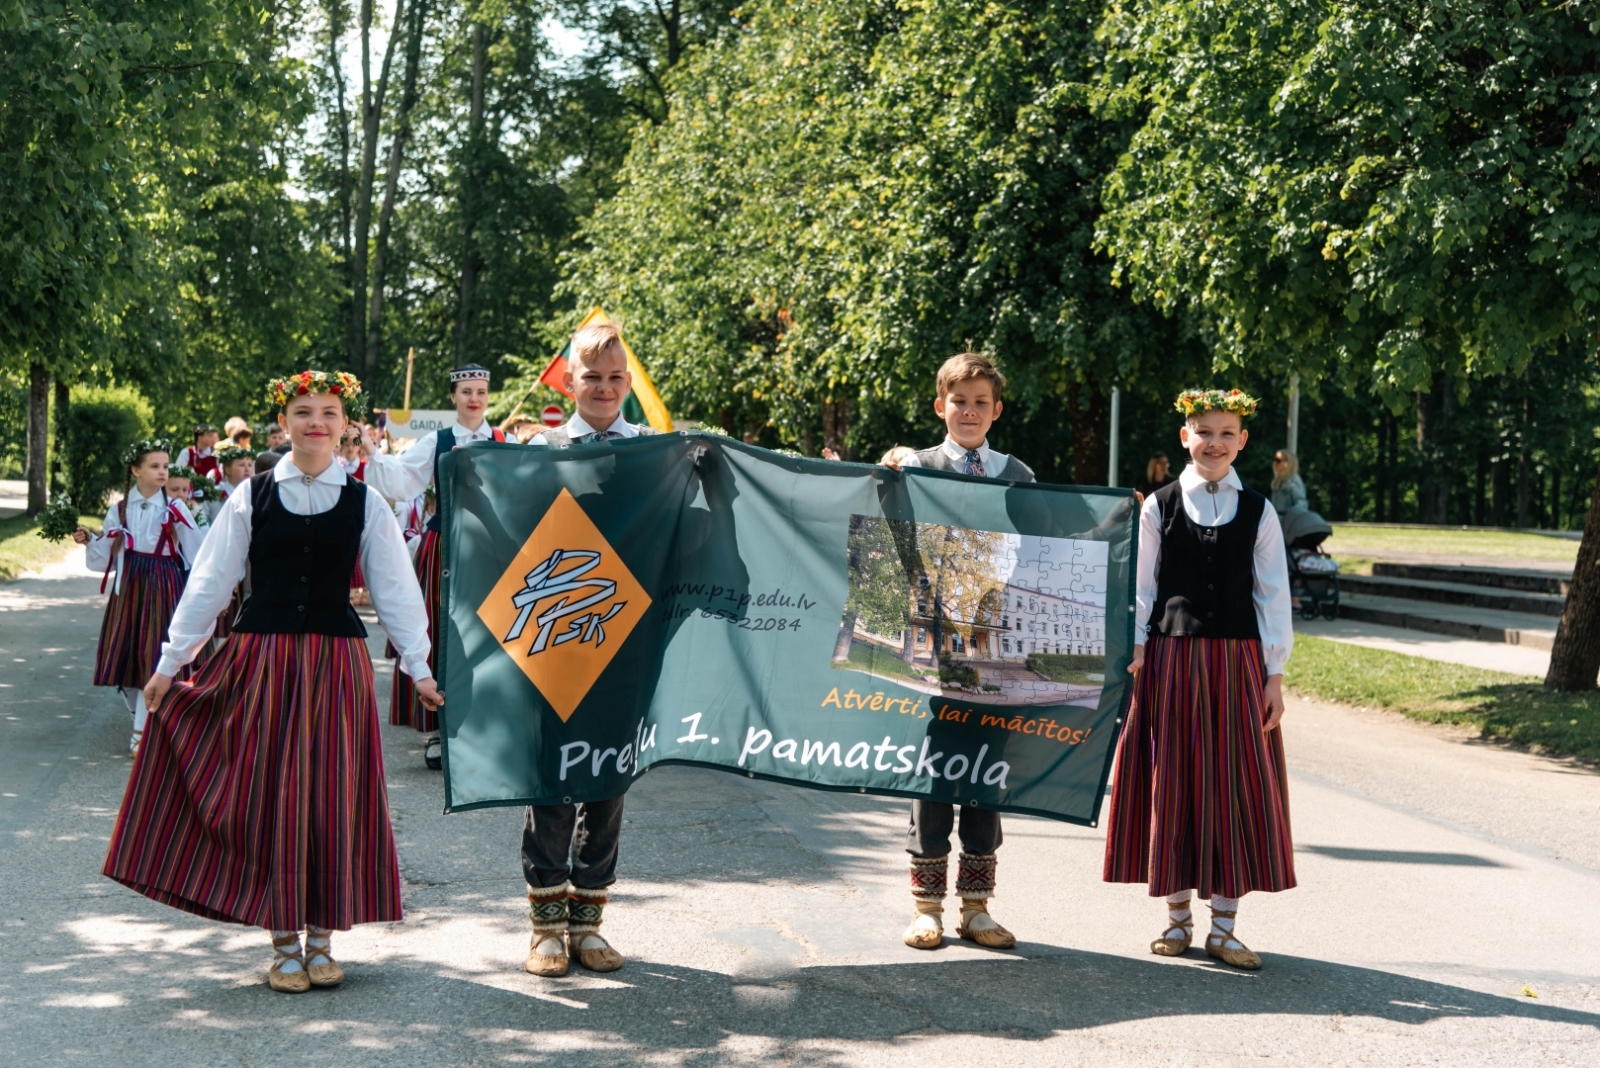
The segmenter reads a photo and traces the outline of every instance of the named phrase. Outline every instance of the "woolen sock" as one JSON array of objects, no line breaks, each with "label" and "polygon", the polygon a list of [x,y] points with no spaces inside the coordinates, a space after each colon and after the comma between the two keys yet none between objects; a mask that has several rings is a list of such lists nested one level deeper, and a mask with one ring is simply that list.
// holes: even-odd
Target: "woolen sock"
[{"label": "woolen sock", "polygon": [[331,963],[333,959],[331,955],[331,930],[323,929],[308,925],[306,933],[305,946],[305,955],[307,963],[317,963],[316,959],[319,955],[327,962]]},{"label": "woolen sock", "polygon": [[[288,931],[272,930],[270,934],[274,942],[282,942],[293,936],[295,943],[292,949],[297,956],[300,951],[300,931]],[[292,974],[303,970],[302,963],[298,960],[283,959],[278,968],[279,973]],[[286,945],[281,948],[287,952],[292,947]]]},{"label": "woolen sock", "polygon": [[1162,936],[1167,939],[1181,940],[1186,937],[1186,933],[1181,925],[1192,923],[1192,891],[1167,896],[1169,926]]},{"label": "woolen sock", "polygon": [[1215,895],[1209,900],[1212,912],[1211,929],[1207,940],[1221,943],[1222,948],[1231,949],[1241,949],[1246,948],[1233,936],[1236,922],[1236,915],[1218,916],[1217,912],[1236,913],[1241,899],[1229,898]]}]

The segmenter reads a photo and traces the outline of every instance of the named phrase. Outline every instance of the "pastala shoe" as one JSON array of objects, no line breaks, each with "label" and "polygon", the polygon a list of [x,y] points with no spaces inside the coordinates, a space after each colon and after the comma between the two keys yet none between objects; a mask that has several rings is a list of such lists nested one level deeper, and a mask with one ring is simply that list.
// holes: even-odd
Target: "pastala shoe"
[{"label": "pastala shoe", "polygon": [[[1231,929],[1227,934],[1208,933],[1205,943],[1205,951],[1209,956],[1230,966],[1244,970],[1258,970],[1262,965],[1261,957],[1243,945]],[[1212,916],[1231,920],[1236,917],[1236,912],[1228,912],[1212,910]],[[1233,943],[1237,948],[1228,948],[1229,942]]]},{"label": "pastala shoe", "polygon": [[[269,969],[269,986],[274,991],[288,993],[301,993],[310,990],[311,982],[305,969],[300,949],[300,939],[297,933],[280,939],[273,938],[275,957]],[[280,968],[289,961],[301,964],[301,970],[285,973]]]},{"label": "pastala shoe", "polygon": [[959,938],[990,948],[1007,949],[1014,948],[1016,940],[1014,935],[996,922],[988,912],[986,899],[969,899],[963,901],[961,923],[956,932]]}]

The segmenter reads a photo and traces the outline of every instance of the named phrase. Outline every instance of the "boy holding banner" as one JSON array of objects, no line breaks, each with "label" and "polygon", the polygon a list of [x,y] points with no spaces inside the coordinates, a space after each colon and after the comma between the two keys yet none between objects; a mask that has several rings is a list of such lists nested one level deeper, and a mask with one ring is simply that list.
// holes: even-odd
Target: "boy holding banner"
[{"label": "boy holding banner", "polygon": [[1239,898],[1251,891],[1275,892],[1295,887],[1284,754],[1279,726],[1284,710],[1281,675],[1294,643],[1284,544],[1276,515],[1263,496],[1245,488],[1230,465],[1249,438],[1242,421],[1255,412],[1256,401],[1239,391],[1194,391],[1180,394],[1176,406],[1187,420],[1179,435],[1192,460],[1180,478],[1145,499],[1140,518],[1135,649],[1129,671],[1136,676],[1134,697],[1120,743],[1117,778],[1112,790],[1104,878],[1107,882],[1146,882],[1151,896],[1166,896],[1169,915],[1165,931],[1150,946],[1155,955],[1181,956],[1193,940],[1192,892],[1210,900],[1212,923],[1205,944],[1206,954],[1238,969],[1257,970],[1261,959],[1238,940],[1234,927]]},{"label": "boy holding banner", "polygon": [[[522,842],[522,856],[533,932],[524,968],[531,974],[549,977],[565,976],[573,958],[590,971],[611,972],[621,967],[624,959],[599,932],[610,885],[614,884],[624,797],[614,799],[527,807]],[[609,323],[591,323],[574,334],[564,383],[576,402],[576,413],[566,424],[537,434],[529,444],[563,448],[575,444],[602,443],[660,433],[649,426],[628,423],[620,409],[633,384],[618,329]]]},{"label": "boy holding banner", "polygon": [[[920,467],[1025,483],[1036,482],[1033,472],[1021,461],[988,448],[987,432],[1001,413],[1004,377],[987,357],[970,351],[949,358],[937,372],[934,409],[948,428],[943,444],[915,452],[895,466]],[[954,806],[948,802],[913,800],[907,849],[911,856],[911,881],[915,915],[903,938],[913,948],[934,949],[943,943],[943,900],[947,892],[950,835],[955,826]],[[958,937],[990,948],[1012,948],[1016,938],[989,915],[986,904],[995,891],[996,850],[1002,841],[1000,813],[968,806],[961,808],[959,835],[962,844],[955,890],[962,903]]]}]

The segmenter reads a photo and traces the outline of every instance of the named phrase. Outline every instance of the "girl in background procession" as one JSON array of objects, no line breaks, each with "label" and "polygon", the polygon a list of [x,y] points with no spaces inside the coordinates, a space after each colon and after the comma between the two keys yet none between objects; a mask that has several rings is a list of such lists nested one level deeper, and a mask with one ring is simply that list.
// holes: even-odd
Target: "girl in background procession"
[{"label": "girl in background procession", "polygon": [[[349,476],[364,483],[366,477],[367,463],[361,456],[360,444],[361,440],[361,432],[359,426],[351,425],[341,439],[339,461]],[[352,575],[350,595],[352,604],[363,606],[370,604],[370,595],[366,588],[366,583],[358,563]]]},{"label": "girl in background procession", "polygon": [[[424,705],[434,711],[443,703],[427,667],[428,638],[421,595],[385,503],[336,463],[335,446],[347,424],[344,403],[360,397],[360,383],[351,375],[308,371],[268,386],[292,442],[289,457],[232,495],[201,550],[157,666],[144,689],[152,724],[131,773],[103,873],[156,901],[208,918],[268,928],[276,955],[268,974],[271,989],[288,993],[339,985],[344,975],[331,953],[331,930],[401,919],[399,874],[387,803],[372,667],[365,645],[365,629],[348,602],[349,577],[359,560],[369,578],[374,605]],[[229,638],[192,683],[173,682],[211,636],[214,623],[250,565],[252,592]]]},{"label": "girl in background procession", "polygon": [[1117,778],[1112,788],[1104,881],[1148,883],[1150,896],[1166,898],[1169,922],[1150,948],[1157,955],[1182,956],[1193,941],[1192,894],[1209,900],[1212,921],[1204,951],[1231,966],[1254,971],[1262,960],[1239,940],[1235,927],[1239,899],[1249,892],[1276,892],[1296,886],[1280,723],[1284,711],[1281,676],[1294,644],[1286,556],[1278,519],[1265,497],[1244,487],[1231,465],[1249,438],[1242,421],[1256,411],[1256,401],[1239,391],[1191,391],[1180,394],[1175,406],[1187,418],[1179,436],[1192,461],[1177,480],[1144,500],[1139,530],[1133,702],[1119,743]]},{"label": "girl in background procession", "polygon": [[[412,447],[398,456],[380,453],[375,431],[361,439],[361,454],[367,463],[365,480],[378,494],[392,501],[411,501],[437,482],[438,458],[452,449],[480,441],[505,441],[504,433],[487,425],[485,419],[490,389],[490,372],[474,363],[450,371],[450,398],[458,417],[455,425],[418,439]],[[439,770],[442,761],[437,714],[418,701],[412,687],[397,665],[391,701],[391,724],[412,727],[428,735],[423,751],[427,767]],[[437,513],[427,520],[415,554],[415,565],[427,608],[427,625],[436,642],[441,580],[440,522]]]},{"label": "girl in background procession", "polygon": [[167,627],[185,586],[185,571],[200,549],[203,536],[185,502],[167,496],[169,444],[161,439],[147,439],[132,445],[122,457],[129,473],[124,498],[108,509],[100,536],[80,526],[73,532],[73,541],[86,546],[86,566],[104,571],[101,593],[115,574],[99,640],[93,685],[118,687],[134,719],[129,751],[138,752],[148,713],[141,689],[155,668]]}]

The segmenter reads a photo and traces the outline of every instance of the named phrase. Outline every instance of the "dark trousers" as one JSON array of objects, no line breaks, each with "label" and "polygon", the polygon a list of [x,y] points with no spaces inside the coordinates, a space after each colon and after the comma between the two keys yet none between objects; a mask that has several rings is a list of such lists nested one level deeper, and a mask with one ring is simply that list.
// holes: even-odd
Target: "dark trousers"
[{"label": "dark trousers", "polygon": [[623,797],[608,800],[582,803],[527,807],[522,840],[522,861],[527,885],[534,888],[554,887],[569,879],[573,886],[582,889],[602,889],[614,883],[623,810]]},{"label": "dark trousers", "polygon": [[[951,852],[950,835],[956,824],[953,804],[916,799],[912,803],[907,850],[913,857],[930,858],[947,856]],[[999,812],[962,805],[959,828],[959,836],[963,852],[979,855],[994,853],[1003,840]]]}]

